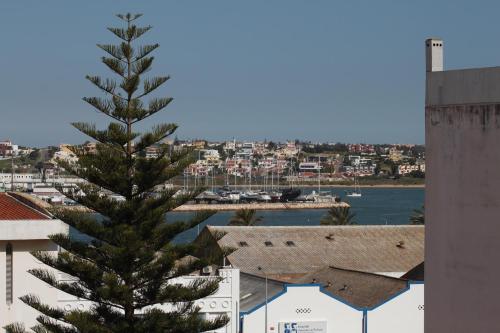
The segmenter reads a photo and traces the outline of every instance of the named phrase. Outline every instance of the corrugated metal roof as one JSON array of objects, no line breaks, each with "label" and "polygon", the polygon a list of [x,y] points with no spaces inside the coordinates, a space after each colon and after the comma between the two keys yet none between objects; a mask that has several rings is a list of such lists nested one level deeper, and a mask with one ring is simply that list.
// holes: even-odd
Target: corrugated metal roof
[{"label": "corrugated metal roof", "polygon": [[40,220],[49,219],[49,217],[41,213],[36,210],[31,208],[5,193],[0,193],[0,220]]},{"label": "corrugated metal roof", "polygon": [[[330,266],[366,272],[379,273],[385,273],[406,272],[420,263],[424,260],[424,226],[418,226],[267,226],[251,227],[221,226],[208,226],[209,233],[222,232],[226,234],[218,241],[218,245],[223,248],[229,247],[235,249],[227,258],[233,266],[244,272],[261,276],[265,271],[268,276],[281,280],[293,280],[301,276]],[[274,246],[266,246],[265,241],[271,241]],[[239,242],[246,242],[248,246],[241,247]]]}]

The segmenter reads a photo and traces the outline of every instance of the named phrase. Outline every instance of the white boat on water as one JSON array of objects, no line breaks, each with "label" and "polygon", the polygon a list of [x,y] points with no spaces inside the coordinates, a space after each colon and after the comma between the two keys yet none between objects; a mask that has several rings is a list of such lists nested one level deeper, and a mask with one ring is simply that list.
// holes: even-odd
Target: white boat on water
[{"label": "white boat on water", "polygon": [[320,191],[316,192],[314,189],[310,194],[303,195],[298,197],[297,201],[302,201],[311,202],[322,203],[337,202],[337,198],[334,194],[333,196],[329,191]]},{"label": "white boat on water", "polygon": [[357,178],[355,174],[354,177],[354,190],[350,192],[347,192],[346,195],[348,197],[354,197],[354,198],[358,197],[362,197],[362,196],[359,184],[357,180]]}]

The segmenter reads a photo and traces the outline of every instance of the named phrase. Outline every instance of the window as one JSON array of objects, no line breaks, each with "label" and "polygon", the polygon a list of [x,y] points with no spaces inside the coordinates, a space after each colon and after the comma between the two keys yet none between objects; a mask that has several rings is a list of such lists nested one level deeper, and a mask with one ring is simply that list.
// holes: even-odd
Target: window
[{"label": "window", "polygon": [[265,241],[264,243],[266,247],[272,247],[273,245],[274,244],[270,241]]},{"label": "window", "polygon": [[247,247],[248,245],[248,243],[244,241],[240,241],[239,244],[240,247]]},{"label": "window", "polygon": [[287,241],[284,243],[288,246],[295,246],[295,243],[292,241]]},{"label": "window", "polygon": [[12,246],[9,242],[6,246],[6,302],[8,305],[12,304],[13,300],[13,255]]}]

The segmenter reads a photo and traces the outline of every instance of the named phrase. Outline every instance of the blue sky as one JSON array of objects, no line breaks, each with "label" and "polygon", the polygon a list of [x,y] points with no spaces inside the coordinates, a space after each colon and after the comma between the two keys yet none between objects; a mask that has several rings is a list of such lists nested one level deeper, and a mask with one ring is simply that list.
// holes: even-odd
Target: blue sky
[{"label": "blue sky", "polygon": [[101,95],[83,78],[87,74],[109,75],[100,61],[102,53],[94,44],[117,41],[105,28],[121,24],[112,14],[130,11],[145,13],[140,22],[155,27],[143,41],[160,43],[152,73],[172,75],[160,93],[176,98],[165,112],[150,118],[143,126],[159,122],[177,122],[180,126],[177,135],[181,138],[285,140],[295,138],[314,141],[424,143],[424,39],[430,36],[441,36],[445,41],[445,69],[500,65],[500,3],[493,1],[389,1],[256,0],[248,1],[221,0],[201,1],[122,1],[100,0],[87,1],[47,0],[43,1],[1,0],[0,5],[0,22],[2,46],[0,54],[0,138],[10,138],[18,144],[40,146],[82,142],[86,139],[68,124],[73,121],[87,121],[104,125],[107,119],[90,108],[81,97]]}]

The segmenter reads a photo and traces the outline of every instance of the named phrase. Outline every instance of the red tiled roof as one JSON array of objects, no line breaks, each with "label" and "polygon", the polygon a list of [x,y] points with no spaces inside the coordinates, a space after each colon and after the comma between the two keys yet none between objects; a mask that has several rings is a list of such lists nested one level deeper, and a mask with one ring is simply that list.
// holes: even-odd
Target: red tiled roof
[{"label": "red tiled roof", "polygon": [[0,193],[0,220],[33,220],[50,219],[48,217],[22,203],[19,201],[4,193]]}]

